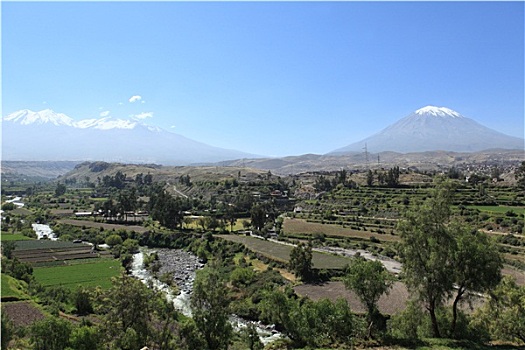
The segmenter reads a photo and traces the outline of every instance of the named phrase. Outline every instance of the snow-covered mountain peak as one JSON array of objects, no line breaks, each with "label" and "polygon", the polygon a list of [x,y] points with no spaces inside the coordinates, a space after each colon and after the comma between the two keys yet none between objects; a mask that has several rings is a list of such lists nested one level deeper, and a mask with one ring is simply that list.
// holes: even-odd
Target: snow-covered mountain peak
[{"label": "snow-covered mountain peak", "polygon": [[420,115],[429,115],[439,117],[463,118],[463,116],[459,113],[455,111],[445,107],[443,107],[429,106],[431,105],[421,108],[416,111],[415,110],[415,114]]},{"label": "snow-covered mountain peak", "polygon": [[3,118],[3,121],[8,121],[16,124],[25,125],[33,125],[52,124],[56,126],[66,126],[83,129],[91,128],[103,130],[116,129],[132,129],[139,124],[139,122],[132,120],[115,119],[110,117],[101,118],[85,119],[78,121],[73,120],[71,117],[61,113],[57,113],[50,109],[47,109],[37,112],[25,109],[10,114]]},{"label": "snow-covered mountain peak", "polygon": [[69,126],[73,126],[74,120],[66,115],[61,113],[56,113],[49,109],[47,109],[37,112],[25,109],[10,114],[2,119],[5,121],[9,121],[23,125],[28,125],[32,124],[39,125],[49,123],[58,126],[64,125]]}]

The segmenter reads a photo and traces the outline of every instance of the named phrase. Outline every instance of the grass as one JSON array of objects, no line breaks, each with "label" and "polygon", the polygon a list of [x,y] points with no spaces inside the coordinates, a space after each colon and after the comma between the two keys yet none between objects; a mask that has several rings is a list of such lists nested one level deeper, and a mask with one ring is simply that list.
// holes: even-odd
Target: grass
[{"label": "grass", "polygon": [[89,263],[50,267],[35,267],[33,274],[38,282],[45,286],[54,286],[61,285],[70,289],[75,289],[80,286],[87,287],[92,287],[99,286],[104,289],[111,288],[111,278],[120,275],[121,267],[119,261],[111,259],[99,259],[98,261]]},{"label": "grass", "polygon": [[25,299],[25,294],[22,290],[22,282],[17,280],[12,277],[2,273],[1,276],[1,289],[0,291],[2,299]]},{"label": "grass", "polygon": [[0,241],[4,242],[5,241],[17,241],[32,240],[32,238],[25,236],[21,234],[8,234],[2,233],[0,237]]},{"label": "grass", "polygon": [[[217,236],[230,241],[244,244],[247,248],[268,258],[283,263],[287,263],[289,259],[292,246],[277,243],[249,236],[229,235],[217,235]],[[350,262],[350,259],[329,254],[326,254],[314,251],[312,254],[313,258],[312,259],[314,268],[321,269],[341,269]]]},{"label": "grass", "polygon": [[512,211],[517,214],[521,214],[523,213],[525,209],[524,207],[508,206],[467,206],[467,208],[469,208],[476,209],[481,211],[488,212],[504,214],[509,211]]}]

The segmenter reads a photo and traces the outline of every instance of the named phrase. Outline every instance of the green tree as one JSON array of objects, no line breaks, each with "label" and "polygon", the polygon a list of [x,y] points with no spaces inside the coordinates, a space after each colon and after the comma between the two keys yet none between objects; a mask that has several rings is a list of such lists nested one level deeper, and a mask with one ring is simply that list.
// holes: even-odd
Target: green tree
[{"label": "green tree", "polygon": [[517,185],[523,190],[525,190],[525,161],[522,161],[521,165],[519,167],[515,172],[515,178],[517,181]]},{"label": "green tree", "polygon": [[1,349],[6,349],[14,334],[14,329],[13,325],[11,321],[8,317],[6,313],[2,310],[0,314],[1,320],[1,330],[0,335],[1,335],[0,339]]},{"label": "green tree", "polygon": [[437,308],[442,305],[453,289],[454,275],[450,272],[454,270],[454,262],[450,255],[455,240],[447,227],[450,216],[450,200],[451,192],[447,184],[438,184],[434,190],[432,196],[419,206],[417,211],[410,210],[406,213],[405,218],[398,223],[398,231],[401,237],[399,252],[403,266],[403,271],[409,290],[424,304],[430,315],[434,337],[441,337],[436,312]]},{"label": "green tree", "polygon": [[152,333],[152,320],[153,312],[152,303],[155,299],[154,292],[148,288],[140,281],[122,274],[120,277],[113,279],[113,286],[106,292],[102,294],[99,300],[99,308],[107,311],[104,316],[104,319],[101,325],[101,330],[105,337],[105,341],[113,346],[124,350],[139,349],[148,344]]},{"label": "green tree", "polygon": [[393,283],[393,277],[384,267],[379,261],[370,261],[360,257],[352,260],[347,269],[343,281],[347,289],[353,290],[361,301],[367,307],[367,319],[369,324],[369,328],[368,336],[371,337],[373,324],[379,320],[380,314],[377,307],[377,303],[381,295],[388,293]]},{"label": "green tree", "polygon": [[495,339],[515,341],[525,344],[525,286],[518,286],[513,278],[508,277],[504,277],[501,282],[491,294],[488,302],[474,314],[473,320],[478,324],[484,325]]},{"label": "green tree", "polygon": [[56,187],[55,190],[55,197],[57,197],[61,196],[65,194],[67,189],[65,184],[63,184],[59,182]]},{"label": "green tree", "polygon": [[203,336],[207,345],[207,349],[214,350],[227,349],[229,344],[232,333],[232,327],[228,321],[229,311],[229,301],[227,298],[227,291],[225,285],[220,279],[218,272],[215,269],[209,268],[198,272],[195,280],[193,293],[191,299],[193,318],[197,328]]},{"label": "green tree", "polygon": [[13,252],[16,248],[16,243],[13,241],[5,241],[1,243],[2,251],[3,254],[7,259],[11,259],[12,257]]},{"label": "green tree", "polygon": [[64,350],[69,344],[69,338],[71,333],[72,327],[70,322],[53,316],[50,316],[42,320],[35,322],[30,329],[30,338],[34,345],[34,349],[39,350]]},{"label": "green tree", "polygon": [[373,185],[374,177],[373,172],[370,170],[368,170],[366,179],[367,185],[367,186],[371,187]]},{"label": "green tree", "polygon": [[452,312],[453,317],[451,327],[451,336],[455,337],[458,314],[458,304],[473,293],[485,293],[495,288],[501,280],[501,270],[503,266],[503,260],[494,241],[484,233],[476,231],[465,225],[454,222],[448,227],[454,233],[455,243],[454,249],[451,255],[454,261],[453,265],[454,269],[453,272],[456,294],[453,301]]},{"label": "green tree", "polygon": [[289,269],[294,272],[295,275],[305,281],[309,280],[312,276],[313,272],[312,265],[312,247],[310,244],[300,243],[292,249],[290,253],[289,265]]},{"label": "green tree", "polygon": [[72,349],[79,350],[97,350],[102,349],[101,339],[99,335],[97,327],[93,326],[85,326],[81,326],[75,327],[72,331],[70,338],[70,345]]}]

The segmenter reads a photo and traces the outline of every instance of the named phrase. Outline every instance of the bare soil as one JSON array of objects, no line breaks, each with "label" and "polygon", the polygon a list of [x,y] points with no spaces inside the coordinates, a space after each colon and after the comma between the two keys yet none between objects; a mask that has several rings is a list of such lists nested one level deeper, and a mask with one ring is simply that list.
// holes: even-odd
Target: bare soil
[{"label": "bare soil", "polygon": [[[352,291],[347,290],[342,282],[337,281],[314,285],[310,284],[305,284],[297,286],[294,289],[296,293],[302,296],[306,296],[316,301],[323,298],[326,298],[332,301],[342,298],[346,299],[350,307],[353,312],[362,313],[366,312],[365,306],[360,301],[356,294]],[[405,285],[400,282],[395,282],[388,295],[384,295],[379,299],[378,306],[380,312],[384,314],[391,315],[396,313],[405,309],[409,294]]]},{"label": "bare soil", "polygon": [[13,323],[15,327],[24,327],[30,325],[39,320],[45,318],[44,314],[36,307],[30,302],[14,302],[2,303],[2,311],[6,313],[8,317]]}]

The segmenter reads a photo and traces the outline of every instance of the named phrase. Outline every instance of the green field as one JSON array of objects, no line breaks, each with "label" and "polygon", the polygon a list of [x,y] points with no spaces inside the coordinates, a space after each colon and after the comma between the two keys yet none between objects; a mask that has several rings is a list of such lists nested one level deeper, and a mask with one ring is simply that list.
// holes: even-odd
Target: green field
[{"label": "green field", "polygon": [[21,291],[23,282],[17,280],[9,276],[2,273],[1,276],[1,289],[0,291],[2,299],[7,298],[25,299],[25,294]]},{"label": "green field", "polygon": [[507,206],[467,206],[467,208],[477,209],[478,210],[488,212],[499,213],[504,214],[509,211],[512,211],[517,214],[522,214],[525,212],[525,208],[523,207]]},{"label": "green field", "polygon": [[111,259],[99,259],[98,261],[81,264],[68,265],[64,266],[44,267],[40,267],[34,268],[33,274],[38,282],[45,286],[55,286],[60,285],[75,290],[78,286],[89,287],[99,286],[106,289],[111,287],[111,278],[120,275],[121,267],[119,261]]},{"label": "green field", "polygon": [[6,234],[2,233],[0,237],[0,240],[3,241],[15,241],[32,240],[32,238],[25,236],[21,234]]},{"label": "green field", "polygon": [[[230,235],[217,235],[217,236],[230,241],[244,244],[249,249],[266,257],[280,262],[287,263],[293,246],[276,243],[253,237],[248,236]],[[314,268],[321,269],[341,269],[350,262],[349,258],[342,257],[328,254],[313,251],[312,258]]]}]

